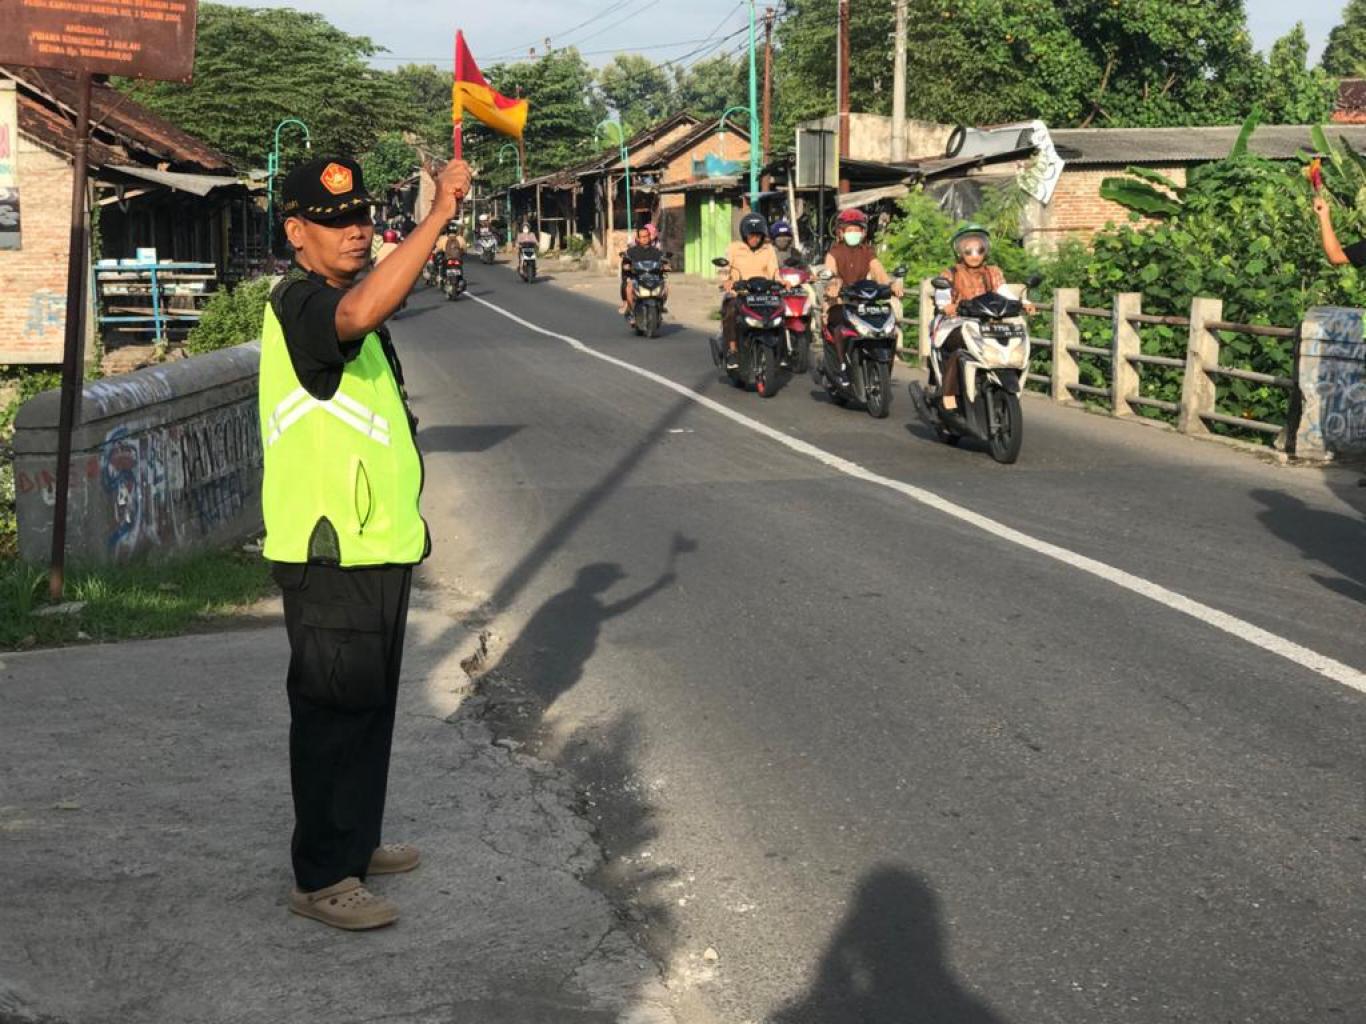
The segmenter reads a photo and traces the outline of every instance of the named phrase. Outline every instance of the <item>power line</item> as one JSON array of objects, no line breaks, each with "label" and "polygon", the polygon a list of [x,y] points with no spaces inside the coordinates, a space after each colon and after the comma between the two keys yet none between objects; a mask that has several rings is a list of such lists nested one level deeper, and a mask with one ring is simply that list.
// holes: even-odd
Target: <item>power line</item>
[{"label": "power line", "polygon": [[624,22],[633,18],[659,3],[661,0],[649,0],[644,5],[633,12],[624,15],[612,24],[576,41],[573,45],[577,45],[616,29]]},{"label": "power line", "polygon": [[[667,43],[633,47],[616,47],[590,51],[579,51],[580,55],[585,57],[628,52],[641,52],[671,49],[710,42],[711,36]],[[439,64],[450,60],[449,54],[438,57],[424,56],[377,55],[369,59],[377,61],[381,60],[425,64]],[[522,61],[540,59],[523,55],[509,59],[513,61]]]},{"label": "power line", "polygon": [[[637,0],[617,0],[589,18],[557,33],[552,33],[545,37],[554,40],[559,40],[588,25],[636,1]],[[493,55],[490,59],[498,59],[502,57],[510,57],[522,53],[536,45],[535,41],[520,48]],[[565,45],[573,45],[566,41]]]}]

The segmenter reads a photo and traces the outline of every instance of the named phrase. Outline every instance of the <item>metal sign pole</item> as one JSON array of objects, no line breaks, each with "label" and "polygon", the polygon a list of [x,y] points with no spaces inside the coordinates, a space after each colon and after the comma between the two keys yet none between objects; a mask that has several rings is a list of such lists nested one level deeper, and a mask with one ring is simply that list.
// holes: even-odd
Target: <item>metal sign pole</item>
[{"label": "metal sign pole", "polygon": [[87,188],[91,94],[91,74],[81,70],[76,76],[79,98],[73,158],[73,177],[64,356],[60,404],[51,562],[49,580],[49,595],[54,602],[61,601],[64,588],[65,550],[72,439],[82,384],[82,367],[86,304],[85,285],[89,256]]}]

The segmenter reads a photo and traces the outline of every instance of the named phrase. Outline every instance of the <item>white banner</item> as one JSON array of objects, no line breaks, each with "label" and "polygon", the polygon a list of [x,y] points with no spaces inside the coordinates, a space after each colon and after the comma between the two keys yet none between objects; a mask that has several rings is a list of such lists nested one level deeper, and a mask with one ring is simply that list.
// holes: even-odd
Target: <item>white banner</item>
[{"label": "white banner", "polygon": [[12,80],[0,81],[0,250],[17,250],[21,248],[19,188],[18,183],[18,119],[16,86]]}]

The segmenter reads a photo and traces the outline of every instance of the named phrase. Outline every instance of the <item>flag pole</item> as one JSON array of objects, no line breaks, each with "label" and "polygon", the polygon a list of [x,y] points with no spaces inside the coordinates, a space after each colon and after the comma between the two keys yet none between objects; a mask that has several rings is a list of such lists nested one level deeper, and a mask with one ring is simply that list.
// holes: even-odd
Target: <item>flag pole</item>
[{"label": "flag pole", "polygon": [[461,55],[464,49],[462,45],[463,35],[462,30],[457,30],[454,58],[453,93],[452,100],[453,129],[452,142],[453,158],[457,160],[462,159],[462,150],[463,134],[462,129],[463,111],[458,98],[460,94],[461,66]]}]

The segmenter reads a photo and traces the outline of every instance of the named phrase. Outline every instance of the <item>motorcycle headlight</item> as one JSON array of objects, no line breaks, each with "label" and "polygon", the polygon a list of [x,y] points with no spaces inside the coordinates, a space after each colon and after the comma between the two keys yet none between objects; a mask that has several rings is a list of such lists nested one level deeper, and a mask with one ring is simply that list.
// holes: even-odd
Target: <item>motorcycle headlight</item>
[{"label": "motorcycle headlight", "polygon": [[755,328],[762,328],[766,326],[766,322],[764,319],[747,315],[744,318],[746,325]]}]

